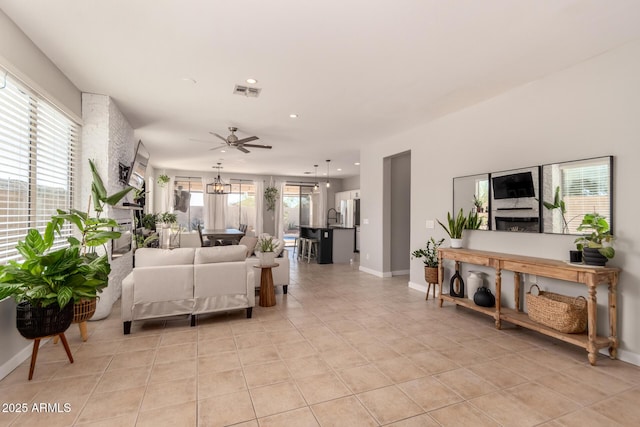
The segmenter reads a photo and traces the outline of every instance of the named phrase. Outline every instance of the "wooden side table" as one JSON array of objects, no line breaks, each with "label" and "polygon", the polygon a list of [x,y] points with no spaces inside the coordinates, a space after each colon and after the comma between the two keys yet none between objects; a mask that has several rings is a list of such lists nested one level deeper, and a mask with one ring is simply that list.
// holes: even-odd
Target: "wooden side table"
[{"label": "wooden side table", "polygon": [[279,264],[275,263],[268,265],[255,265],[254,268],[260,268],[261,270],[260,290],[259,297],[259,306],[264,307],[270,307],[276,305],[275,292],[273,281],[272,272],[272,268],[279,266]]}]

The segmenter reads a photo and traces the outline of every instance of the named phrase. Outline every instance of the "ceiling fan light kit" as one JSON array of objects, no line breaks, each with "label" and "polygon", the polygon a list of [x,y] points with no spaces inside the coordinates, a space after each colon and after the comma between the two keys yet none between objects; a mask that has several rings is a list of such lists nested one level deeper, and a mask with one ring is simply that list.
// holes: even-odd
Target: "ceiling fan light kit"
[{"label": "ceiling fan light kit", "polygon": [[229,136],[225,138],[218,134],[213,132],[209,132],[213,135],[224,141],[224,145],[235,148],[245,153],[250,153],[250,151],[246,149],[246,147],[255,148],[270,149],[273,147],[269,145],[255,144],[247,144],[249,142],[260,139],[256,136],[252,136],[245,138],[239,139],[234,133],[239,129],[233,126],[228,128],[230,132],[231,132]]}]

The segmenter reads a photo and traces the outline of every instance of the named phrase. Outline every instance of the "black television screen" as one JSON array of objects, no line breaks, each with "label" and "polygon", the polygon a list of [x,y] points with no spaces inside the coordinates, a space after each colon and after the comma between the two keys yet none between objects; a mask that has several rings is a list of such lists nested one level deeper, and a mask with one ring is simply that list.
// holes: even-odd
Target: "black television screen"
[{"label": "black television screen", "polygon": [[147,167],[149,159],[149,155],[141,141],[139,141],[137,146],[136,151],[132,165],[129,172],[129,177],[127,181],[129,185],[137,189],[141,190],[143,186]]},{"label": "black television screen", "polygon": [[522,172],[496,177],[492,177],[493,191],[493,195],[494,199],[502,199],[519,198],[534,197],[535,195],[532,173],[530,172]]}]

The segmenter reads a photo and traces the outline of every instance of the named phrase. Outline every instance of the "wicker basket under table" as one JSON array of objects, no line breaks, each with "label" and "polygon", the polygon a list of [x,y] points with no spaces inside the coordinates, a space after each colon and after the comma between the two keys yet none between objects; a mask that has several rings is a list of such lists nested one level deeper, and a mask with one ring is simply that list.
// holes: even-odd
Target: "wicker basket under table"
[{"label": "wicker basket under table", "polygon": [[[587,322],[587,302],[585,298],[581,296],[577,297],[571,297],[551,292],[541,291],[538,286],[534,284],[530,288],[529,292],[525,296],[527,305],[528,315],[530,319],[563,333],[582,333],[586,330]],[[538,294],[534,295],[532,291],[534,287],[538,290]]]}]

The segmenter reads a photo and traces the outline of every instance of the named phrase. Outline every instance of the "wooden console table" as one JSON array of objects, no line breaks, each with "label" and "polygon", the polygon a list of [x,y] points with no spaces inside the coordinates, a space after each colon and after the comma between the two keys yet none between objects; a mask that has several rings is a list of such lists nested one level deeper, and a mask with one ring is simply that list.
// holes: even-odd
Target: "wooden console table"
[{"label": "wooden console table", "polygon": [[[444,300],[489,315],[495,319],[496,328],[500,329],[502,320],[538,332],[586,349],[588,353],[588,359],[592,366],[596,364],[598,349],[607,348],[612,359],[617,357],[618,340],[617,335],[617,287],[619,268],[572,265],[562,261],[540,258],[466,249],[439,248],[438,252],[440,292],[439,303],[441,308]],[[520,297],[520,290],[522,282],[521,273],[531,274],[586,285],[588,293],[587,299],[588,319],[587,333],[579,334],[565,334],[530,320],[527,314],[523,312]],[[444,260],[455,260],[455,269],[459,272],[460,262],[495,268],[496,306],[490,308],[478,306],[470,299],[454,297],[448,294],[443,294]],[[602,283],[608,286],[609,337],[597,336],[597,308],[596,287]],[[515,309],[501,307],[501,280],[502,270],[514,271],[514,281]]]}]

